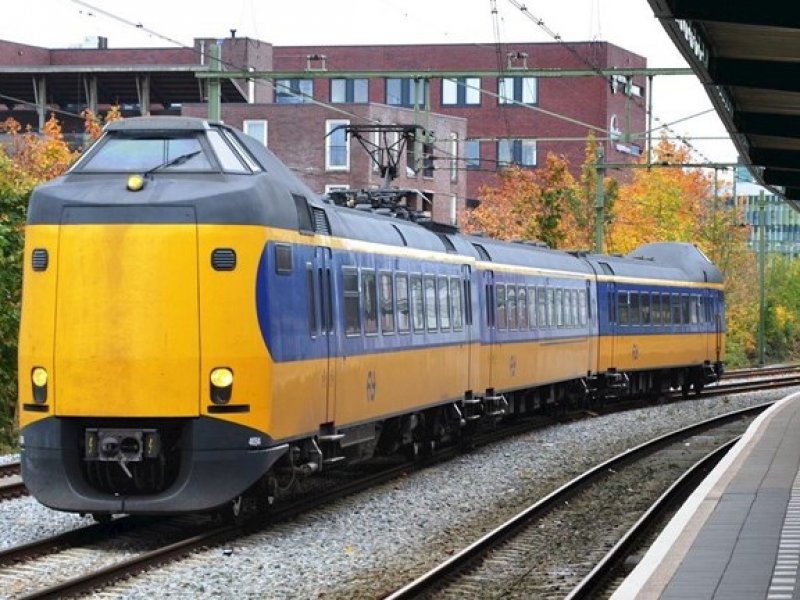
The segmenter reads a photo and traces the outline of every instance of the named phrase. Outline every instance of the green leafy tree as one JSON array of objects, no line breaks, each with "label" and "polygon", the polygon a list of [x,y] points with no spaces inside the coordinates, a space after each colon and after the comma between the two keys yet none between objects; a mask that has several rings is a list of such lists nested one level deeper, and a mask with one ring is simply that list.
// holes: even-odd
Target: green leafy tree
[{"label": "green leafy tree", "polygon": [[10,141],[7,147],[0,146],[0,449],[10,448],[15,444],[14,425],[17,390],[17,342],[19,326],[22,276],[22,260],[24,244],[24,229],[28,202],[32,189],[38,184],[53,178],[63,173],[75,157],[63,137],[60,125],[55,118],[51,118],[46,124],[41,135],[35,135],[29,131],[23,132],[17,122],[9,120],[4,123],[2,128],[9,136]]}]

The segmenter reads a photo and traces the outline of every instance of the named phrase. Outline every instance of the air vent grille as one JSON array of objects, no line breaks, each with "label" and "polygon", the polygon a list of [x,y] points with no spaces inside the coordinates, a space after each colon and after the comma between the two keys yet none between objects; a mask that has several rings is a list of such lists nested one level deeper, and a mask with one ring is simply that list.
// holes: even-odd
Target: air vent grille
[{"label": "air vent grille", "polygon": [[320,208],[315,207],[313,208],[314,220],[314,232],[326,235],[330,235],[330,228],[328,220],[324,210]]},{"label": "air vent grille", "polygon": [[228,248],[218,248],[213,251],[211,257],[211,263],[213,268],[218,271],[233,271],[236,267],[236,261],[237,259],[235,250]]},{"label": "air vent grille", "polygon": [[34,271],[44,271],[47,269],[49,262],[49,255],[47,250],[42,248],[38,248],[33,250],[32,255],[32,267]]}]

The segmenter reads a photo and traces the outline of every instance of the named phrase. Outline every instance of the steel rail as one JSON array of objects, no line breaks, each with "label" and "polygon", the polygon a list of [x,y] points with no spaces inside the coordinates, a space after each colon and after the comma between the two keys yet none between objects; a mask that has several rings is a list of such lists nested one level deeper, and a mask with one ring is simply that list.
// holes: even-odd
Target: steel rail
[{"label": "steel rail", "polygon": [[742,436],[737,436],[712,451],[695,463],[664,492],[595,566],[589,574],[566,596],[564,600],[580,600],[594,598],[596,593],[602,588],[621,563],[662,518],[670,508],[687,497],[709,469],[718,463],[721,459]]},{"label": "steel rail", "polygon": [[726,413],[665,434],[623,452],[603,462],[573,479],[526,508],[510,519],[413,581],[385,597],[386,600],[397,600],[414,598],[430,590],[448,577],[462,570],[477,558],[511,537],[519,530],[530,525],[530,523],[546,515],[552,508],[566,500],[581,489],[605,476],[607,471],[623,464],[633,462],[640,456],[646,455],[676,440],[748,415],[758,413],[771,406],[773,401],[755,406]]}]

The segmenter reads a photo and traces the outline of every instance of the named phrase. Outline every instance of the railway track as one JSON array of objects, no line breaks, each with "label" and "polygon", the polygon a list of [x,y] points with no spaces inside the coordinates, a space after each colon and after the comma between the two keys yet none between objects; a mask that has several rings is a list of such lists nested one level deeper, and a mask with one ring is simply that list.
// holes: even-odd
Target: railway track
[{"label": "railway track", "polygon": [[[424,463],[413,464],[405,462],[394,467],[348,481],[321,493],[292,500],[291,505],[276,508],[265,518],[257,518],[240,525],[222,525],[208,518],[200,524],[174,525],[175,519],[163,519],[167,527],[175,531],[155,536],[163,538],[163,542],[153,544],[152,520],[128,517],[116,519],[109,524],[96,524],[28,544],[0,551],[0,588],[12,591],[9,598],[30,600],[34,599],[59,598],[93,591],[141,572],[179,559],[197,550],[226,542],[255,532],[346,496],[397,478],[413,468],[424,467]],[[108,563],[107,555],[125,553],[130,556],[97,568],[81,576],[58,579],[54,572],[63,572],[63,564],[71,560],[71,549],[86,563],[86,553],[96,554],[98,562]],[[124,535],[130,535],[133,541],[125,545],[143,547],[141,551],[108,552],[107,543]],[[36,580],[49,582],[38,586],[30,583]],[[76,567],[71,573],[84,570]]]},{"label": "railway track", "polygon": [[20,470],[19,462],[9,463],[11,464],[0,465],[0,501],[27,495],[27,491],[19,474]]},{"label": "railway track", "polygon": [[[150,546],[130,557],[102,567],[82,577],[64,579],[53,585],[43,586],[29,593],[32,586],[27,586],[23,595],[11,597],[32,598],[55,598],[94,590],[146,569],[176,560],[200,548],[223,543],[255,530],[253,524],[244,527],[211,527],[207,524],[202,532],[191,530],[176,534],[158,547]],[[141,520],[116,519],[111,526],[95,525],[70,532],[45,540],[0,552],[0,587],[2,587],[4,573],[18,569],[21,562],[26,570],[48,570],[46,561],[40,567],[31,562],[62,552],[66,549],[77,548],[84,553],[105,542],[142,526]],[[270,523],[278,522],[330,502],[338,498],[392,479],[414,468],[409,462],[392,469],[340,486],[335,490],[303,500],[292,499],[293,505],[285,510],[277,510],[270,516]],[[475,441],[477,446],[514,434],[506,429]],[[722,384],[704,391],[704,395],[711,393],[732,393],[742,389]],[[436,456],[434,460],[441,461],[458,452],[455,448]],[[17,464],[5,466],[0,473],[4,474],[18,472],[19,468]],[[528,431],[537,426],[529,423],[518,425],[519,432]],[[785,377],[778,385],[791,385]],[[265,524],[258,524],[255,529],[263,528]],[[761,381],[752,385],[766,385]]]},{"label": "railway track", "polygon": [[[575,599],[593,597],[598,581],[608,576],[606,564],[615,564],[621,554],[606,558],[608,548],[618,546],[627,551],[631,543],[624,533],[646,513],[652,513],[646,522],[648,526],[668,502],[682,499],[677,488],[663,499],[659,509],[649,508],[655,499],[664,496],[666,490],[695,462],[738,438],[752,417],[771,404],[764,404],[714,418],[657,438],[610,459],[581,475],[525,509],[509,520],[412,582],[388,595],[391,600],[424,597],[447,598],[473,597],[562,598],[578,586],[585,585],[586,592],[576,591]],[[693,477],[700,477],[710,467],[707,461],[703,466],[694,468]]]}]

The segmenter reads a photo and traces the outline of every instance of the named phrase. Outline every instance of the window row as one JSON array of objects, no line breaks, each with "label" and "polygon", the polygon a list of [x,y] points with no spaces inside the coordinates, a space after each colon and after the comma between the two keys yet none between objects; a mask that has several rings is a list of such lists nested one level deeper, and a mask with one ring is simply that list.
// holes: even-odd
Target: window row
[{"label": "window row", "polygon": [[[496,167],[501,168],[513,164],[524,166],[537,166],[537,141],[533,139],[501,139],[496,141]],[[481,168],[481,140],[464,140],[464,161],[466,169],[476,169]]]},{"label": "window row", "polygon": [[619,325],[669,325],[710,323],[714,321],[714,303],[712,297],[692,294],[623,291],[617,293],[617,321]]},{"label": "window row", "polygon": [[462,331],[465,324],[471,323],[471,309],[466,282],[457,277],[409,273],[394,273],[363,268],[343,267],[343,300],[345,324],[345,335],[351,337],[363,334],[376,336],[380,331],[383,335],[431,332]]},{"label": "window row", "polygon": [[527,286],[508,284],[494,284],[494,315],[487,315],[490,327],[494,316],[494,325],[501,330],[519,330],[576,327],[585,327],[589,319],[589,310],[586,290],[582,290],[543,286]]},{"label": "window row", "polygon": [[[415,105],[424,106],[430,89],[429,79],[399,78],[386,78],[384,102],[389,105],[411,107]],[[480,77],[460,77],[441,79],[441,106],[477,106],[481,104],[482,82]],[[507,76],[497,78],[497,103],[502,105],[525,104],[536,104],[538,100],[538,81],[536,77]],[[331,78],[330,83],[330,95],[329,99],[331,103],[369,103],[369,78]],[[276,79],[273,83],[276,103],[307,103],[313,101],[314,91],[314,79]]]}]

